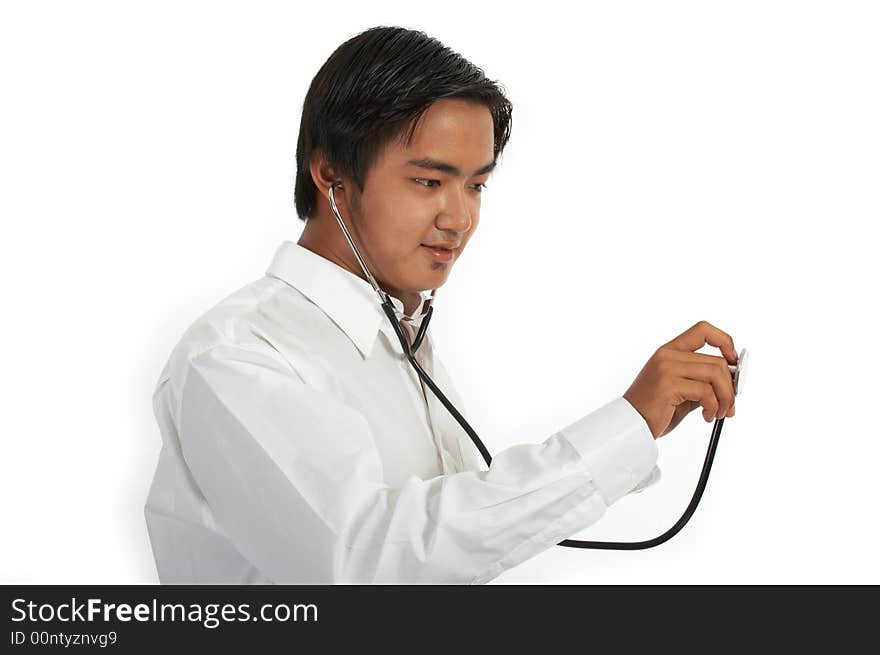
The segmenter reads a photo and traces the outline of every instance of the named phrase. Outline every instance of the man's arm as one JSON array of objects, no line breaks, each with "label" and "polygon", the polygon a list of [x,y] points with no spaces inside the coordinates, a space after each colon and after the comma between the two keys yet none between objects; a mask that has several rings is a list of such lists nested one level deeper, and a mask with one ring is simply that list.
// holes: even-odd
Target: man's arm
[{"label": "man's arm", "polygon": [[[466,404],[459,394],[446,368],[438,354],[435,346],[434,359],[435,372],[445,383],[441,385],[444,392],[461,412],[466,415],[467,411]],[[458,437],[465,468],[469,470],[484,470],[486,465],[479,451],[462,428]],[[599,425],[581,425],[579,430],[575,427],[578,421],[564,430],[564,432],[582,432],[603,435],[612,439],[615,435],[615,429],[611,424]],[[662,471],[656,464],[648,475],[627,493],[639,493],[658,482],[662,477]],[[650,429],[647,423],[638,411],[630,403],[629,407],[620,406],[619,411],[630,414],[633,421],[640,424],[646,434],[650,434]],[[600,416],[604,417],[606,421],[613,415],[607,405],[597,410]],[[628,402],[621,396],[614,399],[614,404],[619,405],[621,401]],[[589,451],[585,449],[584,455],[589,455]]]},{"label": "man's arm", "polygon": [[382,466],[369,425],[363,415],[332,396],[308,387],[282,357],[268,346],[216,346],[190,360],[180,395],[178,426],[184,457],[220,528],[242,554],[275,583],[308,583],[303,574],[310,571],[314,582],[359,583],[475,583],[487,581],[597,521],[608,507],[649,475],[657,460],[657,447],[644,422],[621,397],[539,443],[515,445],[496,454],[488,471],[466,471],[423,480],[413,475],[398,488],[384,484]]}]

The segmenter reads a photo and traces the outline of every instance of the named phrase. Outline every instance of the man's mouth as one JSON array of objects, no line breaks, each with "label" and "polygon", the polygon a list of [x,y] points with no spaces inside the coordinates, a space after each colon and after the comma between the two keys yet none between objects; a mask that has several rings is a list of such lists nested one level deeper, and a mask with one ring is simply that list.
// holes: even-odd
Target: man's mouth
[{"label": "man's mouth", "polygon": [[454,258],[458,248],[453,248],[441,246],[431,246],[424,244],[420,245],[429,253],[431,257],[438,261],[449,262]]},{"label": "man's mouth", "polygon": [[461,242],[443,241],[445,242],[438,242],[430,244],[421,244],[431,248],[451,250],[455,250],[461,247]]}]

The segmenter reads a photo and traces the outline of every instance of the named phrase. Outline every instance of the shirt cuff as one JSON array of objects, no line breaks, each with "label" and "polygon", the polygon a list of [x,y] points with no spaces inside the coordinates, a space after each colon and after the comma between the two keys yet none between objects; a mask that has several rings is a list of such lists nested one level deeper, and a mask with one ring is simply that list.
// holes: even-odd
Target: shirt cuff
[{"label": "shirt cuff", "polygon": [[644,418],[624,397],[620,396],[561,430],[562,436],[567,439],[584,460],[598,489],[609,506],[631,491],[642,481],[642,488],[660,478],[649,481],[658,458],[658,446]]},{"label": "shirt cuff", "polygon": [[653,485],[661,479],[662,475],[661,469],[656,464],[648,477],[637,485],[636,487],[632,489],[630,493],[640,493],[646,488]]}]

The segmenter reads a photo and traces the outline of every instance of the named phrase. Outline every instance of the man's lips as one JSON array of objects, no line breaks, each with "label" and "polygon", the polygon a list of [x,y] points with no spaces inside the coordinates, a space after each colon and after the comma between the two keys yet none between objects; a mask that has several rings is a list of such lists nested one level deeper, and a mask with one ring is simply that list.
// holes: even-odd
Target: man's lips
[{"label": "man's lips", "polygon": [[444,248],[431,245],[421,244],[421,247],[426,248],[426,252],[430,254],[435,260],[446,263],[451,262],[457,255],[458,250],[454,248]]},{"label": "man's lips", "polygon": [[461,242],[437,242],[439,243],[428,244],[426,243],[420,244],[428,247],[449,250],[453,250],[457,249],[461,246]]}]

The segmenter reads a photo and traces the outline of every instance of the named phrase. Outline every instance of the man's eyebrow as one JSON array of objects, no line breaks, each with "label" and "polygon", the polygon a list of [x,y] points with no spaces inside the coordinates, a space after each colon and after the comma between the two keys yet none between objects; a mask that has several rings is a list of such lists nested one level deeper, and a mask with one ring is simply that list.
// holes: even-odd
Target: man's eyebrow
[{"label": "man's eyebrow", "polygon": [[[454,176],[460,176],[461,172],[459,168],[451,164],[430,158],[422,158],[418,159],[409,160],[407,164],[430,170],[436,170],[447,173]],[[472,174],[472,176],[478,176],[490,172],[496,167],[497,161],[494,160],[481,167]]]}]

